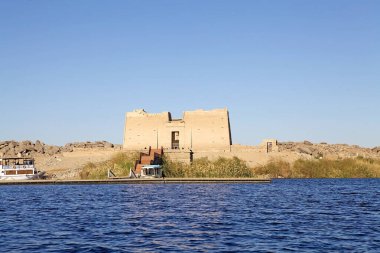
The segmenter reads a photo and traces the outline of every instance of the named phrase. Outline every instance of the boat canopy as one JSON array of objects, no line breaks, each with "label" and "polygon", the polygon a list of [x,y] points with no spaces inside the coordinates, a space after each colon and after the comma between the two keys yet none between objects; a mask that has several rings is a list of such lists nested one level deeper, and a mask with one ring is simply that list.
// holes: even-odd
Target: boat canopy
[{"label": "boat canopy", "polygon": [[143,166],[142,167],[142,168],[149,169],[158,169],[162,167],[161,165],[145,165]]},{"label": "boat canopy", "polygon": [[33,165],[34,163],[34,159],[32,158],[28,158],[22,157],[24,158],[16,157],[9,157],[5,158],[0,158],[0,161],[2,165]]}]

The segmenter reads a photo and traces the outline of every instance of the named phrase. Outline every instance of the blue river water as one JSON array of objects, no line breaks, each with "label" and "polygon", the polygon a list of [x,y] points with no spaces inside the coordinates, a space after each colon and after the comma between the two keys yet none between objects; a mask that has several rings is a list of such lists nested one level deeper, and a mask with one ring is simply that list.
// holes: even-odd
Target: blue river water
[{"label": "blue river water", "polygon": [[380,179],[319,179],[317,180],[275,180],[270,184],[175,184],[149,185],[49,185],[27,186],[0,186],[0,252],[163,252],[170,251],[205,252],[269,252],[380,252]]}]

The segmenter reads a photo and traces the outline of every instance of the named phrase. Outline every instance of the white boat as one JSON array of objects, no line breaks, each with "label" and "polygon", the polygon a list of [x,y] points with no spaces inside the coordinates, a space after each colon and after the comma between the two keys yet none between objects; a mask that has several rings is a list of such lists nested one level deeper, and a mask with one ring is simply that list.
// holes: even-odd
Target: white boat
[{"label": "white boat", "polygon": [[163,170],[161,165],[143,165],[142,168],[140,177],[143,178],[162,178]]},{"label": "white boat", "polygon": [[20,158],[16,157],[18,158],[0,158],[0,180],[24,180],[37,179],[42,177],[44,173],[42,172],[38,172],[34,165],[34,159],[30,158]]},{"label": "white boat", "polygon": [[130,173],[129,177],[132,178],[144,178],[149,179],[158,178],[162,178],[163,176],[163,169],[161,165],[143,165],[140,170],[132,170],[132,168],[130,169]]}]

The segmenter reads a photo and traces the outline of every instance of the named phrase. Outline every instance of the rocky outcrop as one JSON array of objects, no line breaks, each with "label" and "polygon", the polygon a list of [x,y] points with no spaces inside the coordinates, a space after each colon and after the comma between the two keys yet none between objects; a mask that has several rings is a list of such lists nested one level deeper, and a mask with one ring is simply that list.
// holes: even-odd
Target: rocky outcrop
[{"label": "rocky outcrop", "polygon": [[301,147],[297,147],[297,151],[300,153],[311,155],[313,154],[313,150],[307,147],[305,147],[299,146]]},{"label": "rocky outcrop", "polygon": [[64,147],[69,149],[72,148],[113,148],[114,146],[115,145],[106,141],[97,141],[95,142],[79,142],[69,143],[64,146]]},{"label": "rocky outcrop", "polygon": [[0,157],[7,157],[22,156],[20,157],[40,155],[53,156],[59,154],[63,152],[72,152],[76,148],[83,148],[87,149],[98,148],[114,148],[114,144],[105,141],[89,142],[85,142],[69,143],[64,146],[48,145],[38,140],[34,143],[30,141],[23,141],[19,142],[15,141],[0,141]]},{"label": "rocky outcrop", "polygon": [[305,145],[311,146],[314,144],[309,141],[306,140],[302,143]]},{"label": "rocky outcrop", "polygon": [[337,144],[328,144],[325,142],[318,144],[314,144],[308,141],[302,142],[278,142],[279,151],[287,151],[296,152],[302,154],[306,154],[312,156],[316,158],[326,157],[339,158],[345,158],[358,157],[360,156],[365,157],[380,158],[380,147],[376,147],[372,149],[368,148],[364,148],[357,145]]},{"label": "rocky outcrop", "polygon": [[12,157],[13,156],[32,156],[38,154],[54,155],[61,152],[61,147],[48,145],[42,142],[37,140],[35,143],[28,141],[17,142],[15,141],[1,141],[0,144],[0,156]]}]

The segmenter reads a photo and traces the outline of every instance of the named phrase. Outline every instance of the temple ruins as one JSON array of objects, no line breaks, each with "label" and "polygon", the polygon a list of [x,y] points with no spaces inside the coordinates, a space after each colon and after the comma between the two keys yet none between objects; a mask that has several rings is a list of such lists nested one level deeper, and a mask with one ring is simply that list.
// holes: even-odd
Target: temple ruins
[{"label": "temple ruins", "polygon": [[192,151],[208,151],[212,150],[221,151],[230,151],[232,143],[230,123],[229,118],[229,114],[227,109],[217,109],[207,111],[203,110],[187,111],[183,113],[182,119],[173,119],[170,112],[164,112],[156,114],[148,113],[142,109],[126,113],[126,119],[124,133],[123,149],[128,150],[146,150],[150,148],[162,148],[165,150]]}]

